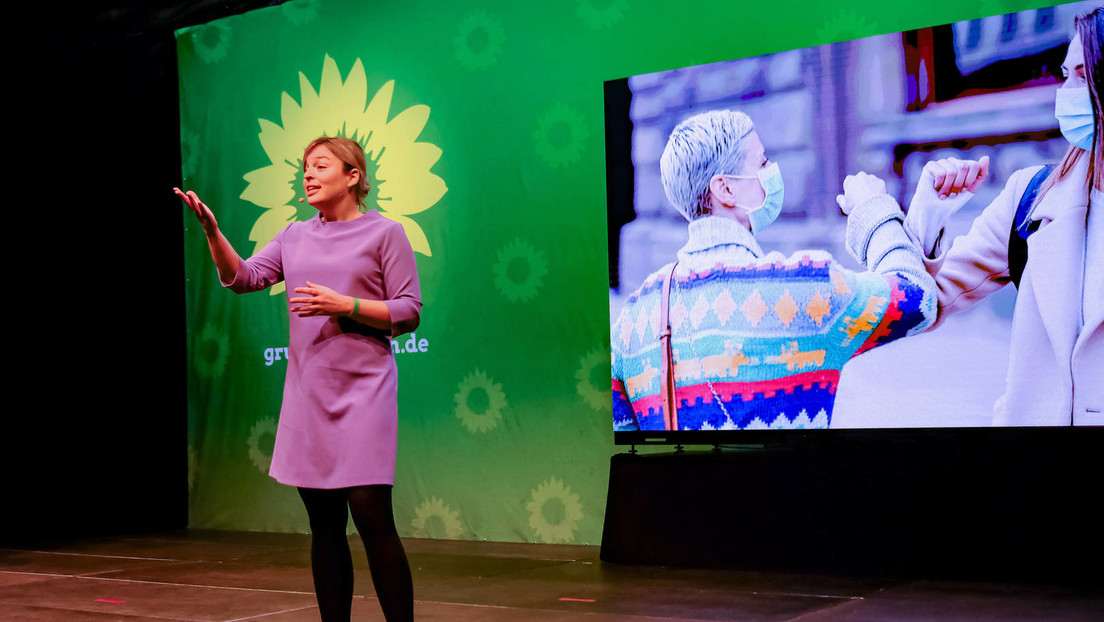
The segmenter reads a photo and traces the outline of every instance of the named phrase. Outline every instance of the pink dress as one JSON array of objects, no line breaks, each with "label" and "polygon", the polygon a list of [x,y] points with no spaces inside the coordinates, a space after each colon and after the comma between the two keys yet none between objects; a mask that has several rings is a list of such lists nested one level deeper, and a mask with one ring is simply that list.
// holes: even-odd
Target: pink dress
[{"label": "pink dress", "polygon": [[348,318],[320,316],[306,317],[290,314],[289,358],[280,417],[269,474],[282,484],[300,487],[330,489],[362,485],[394,483],[397,437],[397,372],[390,344],[391,337],[414,330],[418,326],[421,303],[414,254],[401,226],[372,210],[352,221],[324,222],[318,217],[290,224],[259,252],[241,264],[233,282],[224,285],[239,293],[258,291],[285,280],[289,297],[298,296],[293,288],[306,286],[308,281],[357,298],[384,301],[392,319],[393,331],[376,329]]}]

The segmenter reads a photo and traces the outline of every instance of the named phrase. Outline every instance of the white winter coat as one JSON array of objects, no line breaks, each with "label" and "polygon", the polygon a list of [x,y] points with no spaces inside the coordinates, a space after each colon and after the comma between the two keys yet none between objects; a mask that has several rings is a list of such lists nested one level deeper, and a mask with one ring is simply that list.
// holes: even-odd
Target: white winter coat
[{"label": "white winter coat", "polygon": [[[1086,265],[1093,260],[1101,262],[1104,238],[1104,195],[1094,190],[1091,220],[1089,194],[1084,184],[1085,167],[1075,167],[1066,178],[1049,190],[1034,208],[1030,219],[1043,221],[1039,229],[1028,238],[1028,259],[1021,279],[1014,312],[1006,392],[995,404],[993,425],[1016,426],[1051,425],[1104,425],[1104,285],[1099,277],[1104,271],[1104,265],[1088,269],[1091,282],[1085,279]],[[974,222],[968,234],[956,238],[948,251],[925,262],[939,289],[939,324],[947,315],[964,310],[1009,283],[1008,252],[1009,233],[1020,198],[1039,166],[1014,172],[1002,192]],[[1087,239],[1095,241],[1086,256]]]}]

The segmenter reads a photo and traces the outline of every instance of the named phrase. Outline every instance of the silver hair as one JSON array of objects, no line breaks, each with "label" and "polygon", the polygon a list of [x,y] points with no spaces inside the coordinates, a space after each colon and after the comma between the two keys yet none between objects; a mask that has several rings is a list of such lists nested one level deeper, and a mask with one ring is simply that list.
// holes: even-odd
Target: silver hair
[{"label": "silver hair", "polygon": [[717,174],[732,174],[739,170],[746,155],[745,139],[754,128],[751,119],[744,113],[733,110],[714,110],[692,116],[679,123],[672,131],[660,160],[661,178],[668,201],[689,221],[710,214],[709,181]]}]

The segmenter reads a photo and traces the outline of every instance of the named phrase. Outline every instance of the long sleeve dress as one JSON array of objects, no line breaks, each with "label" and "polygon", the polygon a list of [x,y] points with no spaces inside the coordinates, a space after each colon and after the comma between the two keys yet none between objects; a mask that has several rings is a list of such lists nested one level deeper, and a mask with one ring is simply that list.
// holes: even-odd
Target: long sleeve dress
[{"label": "long sleeve dress", "polygon": [[401,226],[371,210],[355,220],[326,222],[319,217],[289,225],[258,253],[241,263],[233,282],[223,284],[238,293],[258,291],[285,280],[289,298],[309,281],[358,298],[384,301],[389,311],[393,326],[391,331],[374,328],[345,317],[301,317],[291,313],[288,366],[270,473],[280,483],[298,487],[330,489],[373,484],[393,485],[397,442],[397,372],[390,344],[390,338],[418,327],[421,302],[414,254]]}]

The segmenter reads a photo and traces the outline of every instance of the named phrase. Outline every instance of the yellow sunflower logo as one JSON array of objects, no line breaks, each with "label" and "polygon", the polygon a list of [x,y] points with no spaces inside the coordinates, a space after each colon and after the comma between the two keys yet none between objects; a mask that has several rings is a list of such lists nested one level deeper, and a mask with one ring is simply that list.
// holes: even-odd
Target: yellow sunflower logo
[{"label": "yellow sunflower logo", "polygon": [[526,508],[530,514],[529,524],[544,543],[566,543],[571,542],[579,522],[584,517],[578,493],[574,493],[558,479],[550,478],[532,491],[531,498]]},{"label": "yellow sunflower logo", "polygon": [[[446,183],[430,170],[443,153],[436,145],[417,141],[429,118],[430,108],[424,105],[414,105],[392,116],[391,111],[394,81],[386,82],[369,101],[367,79],[361,60],[357,59],[344,81],[335,61],[326,55],[317,92],[305,74],[300,73],[300,103],[286,92],[282,95],[281,125],[261,118],[259,140],[271,163],[243,176],[248,185],[240,197],[265,209],[248,235],[258,251],[289,223],[308,219],[317,213],[305,203],[297,202],[302,197],[302,150],[315,138],[322,135],[347,137],[359,142],[365,150],[372,190],[365,201],[369,208],[375,208],[384,216],[402,225],[414,251],[430,257],[432,253],[424,231],[411,217],[433,207],[447,191]],[[282,283],[269,291],[274,296],[285,291]]]},{"label": "yellow sunflower logo", "polygon": [[470,374],[459,384],[458,391],[453,397],[456,404],[455,415],[470,432],[485,432],[497,427],[507,403],[501,384],[495,383],[482,371],[477,370]]},{"label": "yellow sunflower logo", "polygon": [[459,518],[459,513],[453,510],[439,498],[431,497],[424,500],[415,510],[415,516],[411,522],[414,537],[421,538],[439,538],[454,539],[458,538],[462,532],[462,525]]}]

